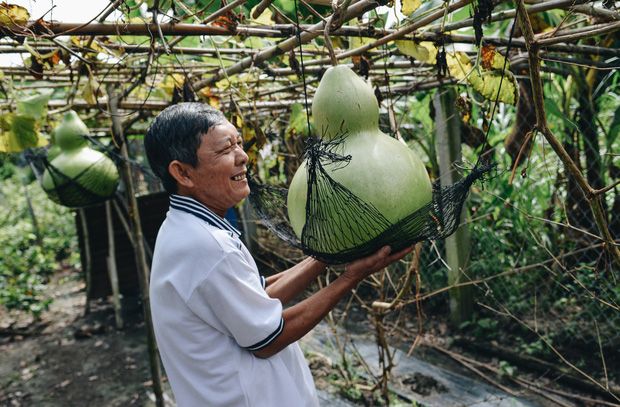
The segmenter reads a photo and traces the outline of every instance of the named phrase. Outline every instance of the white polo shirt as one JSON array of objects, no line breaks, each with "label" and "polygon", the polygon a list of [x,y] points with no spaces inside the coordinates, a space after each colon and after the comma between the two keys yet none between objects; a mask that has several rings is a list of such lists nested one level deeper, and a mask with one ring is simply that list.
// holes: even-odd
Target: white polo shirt
[{"label": "white polo shirt", "polygon": [[151,274],[150,297],[153,321],[160,354],[177,403],[181,407],[224,406],[237,407],[318,407],[318,400],[313,380],[305,359],[296,342],[268,359],[257,358],[251,351],[267,347],[283,330],[282,305],[279,300],[270,298],[264,290],[264,279],[260,277],[254,260],[239,238],[240,233],[226,221],[195,200],[172,194],[167,216],[159,231],[155,247]]}]

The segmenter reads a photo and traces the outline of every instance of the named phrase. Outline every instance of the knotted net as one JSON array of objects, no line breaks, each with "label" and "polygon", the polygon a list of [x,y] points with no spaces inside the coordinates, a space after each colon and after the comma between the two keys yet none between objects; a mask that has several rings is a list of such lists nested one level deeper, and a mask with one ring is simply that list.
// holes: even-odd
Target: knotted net
[{"label": "knotted net", "polygon": [[[329,164],[343,168],[352,158],[338,153],[338,147],[342,142],[342,137],[331,140],[311,141],[304,152],[306,158],[308,181],[306,212],[306,221],[300,240],[291,227],[286,208],[288,190],[263,184],[257,177],[250,178],[251,191],[249,199],[257,216],[269,230],[282,240],[300,249],[306,254],[329,264],[342,264],[372,254],[387,244],[396,252],[421,241],[444,239],[453,233],[458,227],[462,209],[472,184],[477,180],[484,180],[496,164],[477,165],[469,175],[452,185],[443,187],[436,180],[432,186],[432,199],[428,204],[394,224],[389,221],[371,204],[363,201],[341,184],[333,180],[325,169]],[[327,216],[325,208],[340,208],[337,217]],[[369,236],[375,236],[364,243],[348,248],[351,242],[364,241]]]}]

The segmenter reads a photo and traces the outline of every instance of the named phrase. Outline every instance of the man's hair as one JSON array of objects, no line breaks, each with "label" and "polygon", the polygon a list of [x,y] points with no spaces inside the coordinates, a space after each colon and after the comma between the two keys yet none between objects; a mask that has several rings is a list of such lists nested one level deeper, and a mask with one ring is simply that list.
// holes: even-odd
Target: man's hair
[{"label": "man's hair", "polygon": [[160,112],[148,127],[145,134],[144,143],[147,158],[154,173],[161,181],[167,193],[177,193],[177,182],[169,172],[169,166],[172,161],[177,160],[195,167],[198,165],[198,159],[197,152],[202,140],[202,136],[208,132],[211,128],[223,122],[225,118],[222,112],[208,105],[200,103],[189,102],[171,106]]}]

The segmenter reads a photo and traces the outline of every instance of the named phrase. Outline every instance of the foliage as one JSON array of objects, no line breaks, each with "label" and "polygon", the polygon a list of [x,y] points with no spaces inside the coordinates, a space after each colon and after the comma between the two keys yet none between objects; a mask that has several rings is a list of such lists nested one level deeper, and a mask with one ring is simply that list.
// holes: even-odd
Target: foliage
[{"label": "foliage", "polygon": [[[61,267],[61,262],[76,265],[78,261],[77,238],[72,212],[67,208],[55,204],[49,200],[40,186],[35,182],[24,186],[22,179],[24,170],[19,169],[13,175],[3,180],[0,186],[0,195],[4,203],[0,208],[0,256],[3,260],[0,264],[0,303],[9,309],[25,310],[38,317],[51,301],[42,297],[42,293],[50,276]],[[37,227],[34,226],[34,222],[29,212],[26,194],[30,196]]]}]

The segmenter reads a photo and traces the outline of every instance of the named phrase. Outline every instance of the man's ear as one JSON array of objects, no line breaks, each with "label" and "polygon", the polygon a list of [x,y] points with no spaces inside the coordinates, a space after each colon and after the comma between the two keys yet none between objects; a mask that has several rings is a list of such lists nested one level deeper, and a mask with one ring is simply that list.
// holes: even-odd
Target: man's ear
[{"label": "man's ear", "polygon": [[168,169],[170,173],[180,186],[187,187],[191,187],[194,185],[190,175],[189,164],[184,163],[177,160],[173,160],[169,165]]}]

